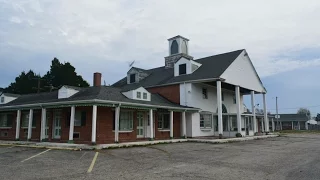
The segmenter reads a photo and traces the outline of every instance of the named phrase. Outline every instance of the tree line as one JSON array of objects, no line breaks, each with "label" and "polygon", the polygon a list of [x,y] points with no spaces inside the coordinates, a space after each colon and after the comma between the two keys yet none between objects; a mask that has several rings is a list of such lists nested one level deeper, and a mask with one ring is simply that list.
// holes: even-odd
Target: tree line
[{"label": "tree line", "polygon": [[68,62],[62,63],[56,58],[54,58],[51,63],[50,69],[45,75],[41,76],[40,74],[36,74],[32,69],[27,72],[23,71],[20,75],[16,77],[14,82],[10,83],[9,87],[4,88],[0,88],[0,91],[7,93],[21,94],[25,94],[43,92],[49,92],[58,89],[63,85],[67,85],[79,87],[88,87],[89,83],[82,78],[82,76],[77,74],[75,67]]}]

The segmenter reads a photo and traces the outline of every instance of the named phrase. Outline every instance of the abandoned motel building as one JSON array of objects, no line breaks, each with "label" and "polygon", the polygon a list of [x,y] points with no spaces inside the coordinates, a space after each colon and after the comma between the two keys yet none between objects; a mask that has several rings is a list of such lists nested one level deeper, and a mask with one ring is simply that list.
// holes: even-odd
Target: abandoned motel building
[{"label": "abandoned motel building", "polygon": [[[267,115],[266,90],[253,65],[246,50],[243,49],[202,58],[195,60],[189,53],[189,40],[179,35],[169,39],[169,55],[165,59],[164,66],[146,70],[132,66],[126,76],[110,86],[101,85],[102,73],[93,73],[93,86],[84,88],[68,86],[66,85],[55,91],[35,94],[20,95],[5,93],[1,94],[0,115],[0,140],[37,141],[69,143],[100,144],[182,138],[215,137],[219,138],[236,137],[236,135],[251,136],[269,132],[274,130],[273,116]],[[264,114],[255,114],[255,95],[262,95]],[[244,96],[251,96],[251,111],[247,111],[243,101]]]}]

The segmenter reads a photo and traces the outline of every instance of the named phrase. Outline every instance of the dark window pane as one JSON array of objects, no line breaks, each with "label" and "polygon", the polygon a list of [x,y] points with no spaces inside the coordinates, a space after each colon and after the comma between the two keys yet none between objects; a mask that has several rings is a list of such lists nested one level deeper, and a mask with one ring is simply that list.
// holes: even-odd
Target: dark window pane
[{"label": "dark window pane", "polygon": [[134,83],[136,78],[136,74],[131,74],[130,77],[130,83]]},{"label": "dark window pane", "polygon": [[171,56],[173,54],[177,54],[178,52],[178,44],[176,40],[174,40],[171,45]]},{"label": "dark window pane", "polygon": [[186,64],[183,64],[179,65],[179,75],[187,74],[186,73]]},{"label": "dark window pane", "polygon": [[81,114],[81,126],[85,126],[86,124],[86,111],[82,111]]}]

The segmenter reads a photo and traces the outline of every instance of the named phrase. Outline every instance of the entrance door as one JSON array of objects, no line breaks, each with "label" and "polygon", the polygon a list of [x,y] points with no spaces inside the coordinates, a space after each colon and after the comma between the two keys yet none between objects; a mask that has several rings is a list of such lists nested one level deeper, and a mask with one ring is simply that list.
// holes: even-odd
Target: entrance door
[{"label": "entrance door", "polygon": [[53,120],[54,120],[53,127],[53,138],[56,139],[60,139],[61,137],[61,111],[57,111],[53,113],[55,114],[54,115]]},{"label": "entrance door", "polygon": [[144,118],[143,113],[137,113],[137,118],[138,122],[137,127],[137,138],[143,138],[144,136]]}]

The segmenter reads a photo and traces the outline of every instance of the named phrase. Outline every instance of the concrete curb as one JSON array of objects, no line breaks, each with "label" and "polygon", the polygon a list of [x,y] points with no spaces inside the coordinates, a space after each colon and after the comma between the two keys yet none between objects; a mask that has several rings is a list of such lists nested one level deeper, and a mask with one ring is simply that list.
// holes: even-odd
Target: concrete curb
[{"label": "concrete curb", "polygon": [[261,139],[278,137],[280,135],[265,135],[263,136],[244,137],[240,138],[218,139],[177,139],[165,140],[151,141],[131,142],[127,143],[107,144],[93,145],[79,144],[57,143],[40,142],[40,143],[33,142],[15,141],[0,141],[0,146],[12,146],[23,147],[48,149],[65,150],[71,150],[75,151],[80,150],[95,150],[106,149],[125,148],[132,147],[145,146],[159,144],[177,143],[186,142],[210,143],[214,144],[240,142],[244,141]]}]

